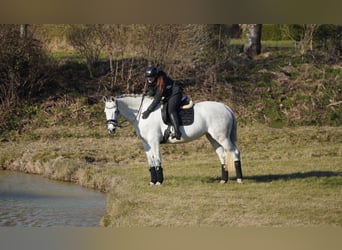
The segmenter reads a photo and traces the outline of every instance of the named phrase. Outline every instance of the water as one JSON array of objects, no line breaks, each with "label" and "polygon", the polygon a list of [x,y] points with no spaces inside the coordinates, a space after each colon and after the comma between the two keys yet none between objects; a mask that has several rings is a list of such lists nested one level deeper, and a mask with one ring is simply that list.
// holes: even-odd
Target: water
[{"label": "water", "polygon": [[47,179],[41,176],[31,175],[16,172],[0,171],[0,226],[44,227],[84,226],[85,227],[98,226],[101,219],[105,212],[105,205],[106,199],[104,194],[93,190],[83,188],[75,184],[53,181]]}]

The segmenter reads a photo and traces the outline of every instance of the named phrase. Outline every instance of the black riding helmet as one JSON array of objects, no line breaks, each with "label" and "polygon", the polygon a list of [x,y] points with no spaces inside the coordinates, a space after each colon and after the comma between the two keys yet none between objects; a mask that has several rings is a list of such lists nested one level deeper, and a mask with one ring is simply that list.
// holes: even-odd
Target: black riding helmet
[{"label": "black riding helmet", "polygon": [[146,79],[148,77],[154,77],[158,76],[159,72],[160,72],[159,68],[158,68],[154,66],[150,66],[152,67],[147,67],[145,71],[145,75]]}]

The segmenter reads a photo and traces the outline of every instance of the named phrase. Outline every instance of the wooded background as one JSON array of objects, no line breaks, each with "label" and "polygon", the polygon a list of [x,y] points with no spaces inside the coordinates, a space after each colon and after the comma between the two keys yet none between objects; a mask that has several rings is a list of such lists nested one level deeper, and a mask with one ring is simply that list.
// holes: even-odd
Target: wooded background
[{"label": "wooded background", "polygon": [[[138,24],[126,25],[122,24],[36,25],[23,24],[21,25],[0,25],[0,127],[2,131],[21,128],[23,119],[30,119],[31,111],[27,111],[49,99],[59,98],[63,93],[76,92],[80,95],[90,97],[131,92],[142,93],[144,86],[143,70],[147,65],[158,65],[173,78],[182,82],[186,90],[196,98],[223,100],[234,106],[242,119],[264,121],[284,120],[291,121],[292,112],[283,109],[284,106],[288,108],[295,107],[298,101],[290,98],[288,92],[298,87],[296,83],[303,81],[303,86],[323,90],[318,93],[304,91],[300,98],[305,99],[301,105],[308,113],[323,109],[329,113],[305,120],[304,124],[322,124],[341,125],[341,74],[342,26],[337,25],[301,24],[178,24]],[[263,105],[259,114],[251,116],[248,108],[258,109],[258,103],[249,104],[257,92]],[[270,97],[277,100],[277,110],[264,100]],[[304,85],[305,80],[314,78],[310,85]],[[302,115],[293,120],[304,120]],[[24,102],[27,108],[19,108]],[[291,103],[282,102],[291,99]]]}]

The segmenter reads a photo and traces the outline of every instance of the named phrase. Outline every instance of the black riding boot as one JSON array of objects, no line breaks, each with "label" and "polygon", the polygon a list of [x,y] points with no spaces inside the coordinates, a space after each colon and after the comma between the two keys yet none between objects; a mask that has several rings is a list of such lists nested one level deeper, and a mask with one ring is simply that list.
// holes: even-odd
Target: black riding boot
[{"label": "black riding boot", "polygon": [[172,114],[170,114],[170,119],[175,131],[174,135],[172,135],[172,138],[176,138],[178,140],[182,139],[181,138],[181,133],[179,129],[179,119],[178,115]]}]

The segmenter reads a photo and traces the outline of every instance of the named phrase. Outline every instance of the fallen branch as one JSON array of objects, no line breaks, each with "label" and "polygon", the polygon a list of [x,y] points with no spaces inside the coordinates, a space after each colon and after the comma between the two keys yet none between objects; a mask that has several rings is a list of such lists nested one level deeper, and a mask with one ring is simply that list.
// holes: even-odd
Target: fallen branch
[{"label": "fallen branch", "polygon": [[336,106],[342,104],[342,101],[338,101],[338,102],[331,103],[328,105],[326,106],[328,107],[332,106]]}]

